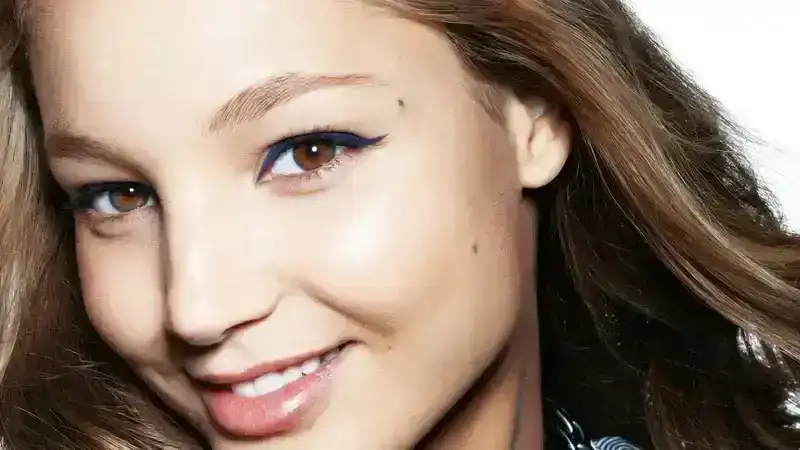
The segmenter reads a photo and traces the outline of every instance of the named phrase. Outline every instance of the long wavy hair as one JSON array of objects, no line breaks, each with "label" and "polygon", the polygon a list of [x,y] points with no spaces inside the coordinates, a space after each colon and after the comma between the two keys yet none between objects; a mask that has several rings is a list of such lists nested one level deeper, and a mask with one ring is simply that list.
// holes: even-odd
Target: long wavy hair
[{"label": "long wavy hair", "polygon": [[[794,412],[795,371],[800,355],[800,238],[786,231],[767,194],[741,153],[747,136],[726,118],[719,105],[670,60],[665,51],[620,0],[381,0],[380,5],[446,33],[467,69],[488,85],[510,89],[520,96],[542,96],[562,106],[576,133],[572,155],[563,173],[550,186],[527,194],[536,202],[541,221],[538,282],[544,395],[566,407],[594,432],[622,434],[659,449],[795,449],[800,443]],[[0,2],[0,325],[0,416],[3,440],[10,448],[117,449],[202,447],[201,439],[162,406],[97,335],[87,320],[77,287],[71,218],[60,210],[59,197],[40,154],[41,127],[26,61],[24,11],[12,0]]]}]

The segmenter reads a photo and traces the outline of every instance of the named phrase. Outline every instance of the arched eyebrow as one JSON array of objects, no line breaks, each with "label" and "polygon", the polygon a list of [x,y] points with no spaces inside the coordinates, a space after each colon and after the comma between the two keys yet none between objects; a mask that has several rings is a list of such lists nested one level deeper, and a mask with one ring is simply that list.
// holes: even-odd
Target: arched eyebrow
[{"label": "arched eyebrow", "polygon": [[[275,108],[305,94],[322,89],[349,86],[357,87],[384,84],[371,75],[361,74],[327,75],[289,73],[260,80],[239,91],[226,101],[211,115],[206,127],[209,133],[217,133],[224,129],[259,119]],[[127,168],[132,168],[136,165],[126,156],[126,152],[116,146],[97,140],[85,135],[72,133],[60,129],[47,138],[44,146],[50,158],[89,159],[102,160]]]},{"label": "arched eyebrow", "polygon": [[310,92],[322,89],[346,86],[361,86],[379,84],[375,78],[369,75],[361,74],[333,75],[319,75],[290,73],[261,80],[235,94],[220,107],[212,116],[207,126],[208,132],[215,133],[226,128],[242,124],[259,119],[276,107]]}]

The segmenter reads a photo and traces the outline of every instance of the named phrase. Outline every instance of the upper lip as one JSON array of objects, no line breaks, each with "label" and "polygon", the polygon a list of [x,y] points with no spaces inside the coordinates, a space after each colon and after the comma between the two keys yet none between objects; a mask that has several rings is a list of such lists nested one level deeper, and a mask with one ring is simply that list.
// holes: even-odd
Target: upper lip
[{"label": "upper lip", "polygon": [[241,383],[251,381],[270,372],[280,372],[290,367],[298,365],[309,359],[316,357],[320,357],[325,354],[336,349],[344,346],[344,344],[335,346],[309,352],[278,360],[263,363],[252,367],[244,371],[235,373],[215,373],[205,374],[192,377],[196,380],[204,383],[216,385],[228,385]]}]

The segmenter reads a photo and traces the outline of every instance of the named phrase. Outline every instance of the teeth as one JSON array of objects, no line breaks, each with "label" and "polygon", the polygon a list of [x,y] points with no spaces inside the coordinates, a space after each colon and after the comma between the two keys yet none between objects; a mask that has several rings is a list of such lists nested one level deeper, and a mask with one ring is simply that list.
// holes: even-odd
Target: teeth
[{"label": "teeth", "polygon": [[237,395],[250,398],[265,395],[280,390],[288,384],[301,378],[306,375],[316,372],[321,366],[335,358],[338,354],[339,350],[335,349],[320,357],[311,358],[299,365],[290,367],[280,373],[268,373],[250,382],[240,383],[233,386],[233,390]]},{"label": "teeth", "polygon": [[284,372],[283,377],[285,379],[289,382],[297,380],[303,377],[303,371],[298,367],[293,367],[288,369]]},{"label": "teeth", "polygon": [[303,375],[308,375],[315,371],[320,367],[321,363],[319,358],[313,358],[303,363],[300,367],[300,371],[301,369]]},{"label": "teeth", "polygon": [[256,387],[254,383],[243,383],[236,386],[235,390],[236,394],[245,397],[254,397],[258,396],[258,391],[257,393]]},{"label": "teeth", "polygon": [[257,396],[276,391],[280,389],[288,383],[281,374],[274,373],[270,373],[256,379],[254,382],[243,384],[250,384],[254,385],[253,393]]}]

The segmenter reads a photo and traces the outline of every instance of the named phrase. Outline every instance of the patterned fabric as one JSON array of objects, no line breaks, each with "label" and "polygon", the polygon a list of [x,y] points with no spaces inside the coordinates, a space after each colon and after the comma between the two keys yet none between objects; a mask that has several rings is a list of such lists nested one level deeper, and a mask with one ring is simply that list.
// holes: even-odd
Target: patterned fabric
[{"label": "patterned fabric", "polygon": [[557,435],[563,443],[566,450],[642,450],[620,437],[604,437],[597,439],[588,439],[579,424],[569,418],[564,410],[560,408],[554,408],[553,413]]},{"label": "patterned fabric", "polygon": [[630,443],[623,439],[618,437],[607,437],[599,439],[590,441],[591,448],[595,450],[640,450]]}]

